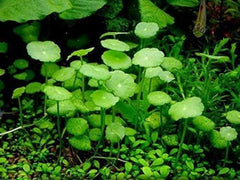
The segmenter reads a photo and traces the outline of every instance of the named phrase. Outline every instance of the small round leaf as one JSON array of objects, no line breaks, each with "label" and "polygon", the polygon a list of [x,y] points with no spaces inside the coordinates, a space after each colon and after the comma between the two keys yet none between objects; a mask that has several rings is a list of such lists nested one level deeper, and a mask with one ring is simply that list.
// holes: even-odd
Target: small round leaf
[{"label": "small round leaf", "polygon": [[149,103],[154,105],[155,106],[161,106],[163,105],[171,102],[171,97],[167,94],[165,92],[159,91],[155,91],[150,93],[149,93],[147,97]]},{"label": "small round leaf", "polygon": [[158,24],[153,22],[140,22],[140,24],[139,22],[135,28],[134,32],[139,38],[143,39],[150,38],[156,35],[159,29]]},{"label": "small round leaf", "polygon": [[44,87],[43,92],[51,99],[58,101],[69,99],[70,99],[72,95],[69,91],[62,87],[54,86],[50,86],[48,85]]},{"label": "small round leaf", "polygon": [[28,61],[24,59],[16,59],[13,63],[13,65],[17,68],[22,70],[23,69],[27,68],[29,65]]},{"label": "small round leaf", "polygon": [[12,95],[12,99],[15,99],[21,97],[19,96],[23,96],[22,95],[25,91],[25,87],[20,87],[15,89],[14,90]]},{"label": "small round leaf", "polygon": [[65,81],[71,78],[75,73],[75,72],[74,68],[68,67],[64,67],[60,69],[55,72],[52,76],[52,78],[56,80],[57,81]]},{"label": "small round leaf", "polygon": [[227,127],[221,127],[220,129],[220,133],[221,137],[228,141],[231,141],[237,138],[238,133],[236,132],[238,131],[234,130],[236,129],[229,126],[225,126]]},{"label": "small round leaf", "polygon": [[91,142],[89,138],[87,137],[89,136],[84,135],[82,136],[74,136],[69,139],[69,143],[75,148],[82,151],[87,151],[91,150],[92,146],[91,148]]},{"label": "small round leaf", "polygon": [[204,132],[208,132],[213,130],[215,127],[215,123],[211,120],[208,118],[204,116],[196,116],[198,117],[194,117],[192,121],[192,122],[196,128]]},{"label": "small round leaf", "polygon": [[33,82],[29,83],[26,87],[26,93],[29,94],[33,94],[37,92],[40,92],[42,87],[42,84],[38,82]]},{"label": "small round leaf", "polygon": [[130,49],[129,45],[124,42],[121,41],[116,39],[105,39],[107,40],[102,40],[101,43],[102,46],[108,49],[118,51],[129,51]]},{"label": "small round leaf", "polygon": [[240,112],[236,110],[233,110],[226,113],[226,119],[231,123],[236,124],[240,124]]},{"label": "small round leaf", "polygon": [[88,123],[85,119],[81,118],[70,118],[67,122],[66,128],[69,133],[75,136],[83,135],[88,129],[89,128]]},{"label": "small round leaf", "polygon": [[81,66],[80,71],[83,75],[99,80],[105,80],[109,78],[110,78],[110,74],[108,70],[103,67],[99,65],[91,64],[85,64]]}]

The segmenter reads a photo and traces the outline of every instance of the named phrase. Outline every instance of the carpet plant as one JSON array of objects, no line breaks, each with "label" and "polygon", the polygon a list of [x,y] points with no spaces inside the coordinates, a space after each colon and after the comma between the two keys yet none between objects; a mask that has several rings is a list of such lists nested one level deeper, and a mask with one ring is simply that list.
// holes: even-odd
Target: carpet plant
[{"label": "carpet plant", "polygon": [[[12,104],[10,115],[4,109],[0,111],[0,120],[1,124],[0,133],[0,174],[2,179],[147,179],[240,179],[240,172],[237,168],[240,161],[239,130],[240,118],[239,83],[240,71],[237,62],[238,57],[236,52],[237,44],[224,37],[213,46],[181,53],[186,36],[168,35],[162,35],[163,28],[174,22],[174,18],[160,9],[151,0],[139,0],[139,9],[142,22],[136,23],[134,29],[128,32],[106,32],[101,35],[96,47],[87,47],[71,50],[66,56],[62,55],[64,51],[54,40],[40,40],[40,24],[36,21],[18,26],[13,30],[26,44],[25,50],[29,57],[15,59],[8,69],[0,69],[0,79],[7,72],[17,80],[25,83],[14,88],[11,99],[17,100],[17,105]],[[7,6],[7,1],[3,1],[1,8],[5,11],[15,9],[20,5],[23,11],[20,16],[18,11],[14,11],[15,15],[0,13],[0,21],[13,20],[19,22],[40,19],[55,11],[61,19],[70,20],[82,18],[90,15],[105,5],[114,6],[109,2],[80,0],[75,3],[67,0],[61,0],[57,9],[48,0],[44,3],[50,3],[47,10],[43,4],[37,4],[45,11],[40,11],[34,14],[31,10],[14,1],[9,1],[13,6]],[[198,1],[180,1],[168,0],[167,3],[173,6],[194,7],[198,5]],[[35,72],[29,68],[32,63],[38,63],[40,69]],[[4,81],[0,80],[0,98],[4,87]],[[107,15],[110,19],[118,13],[117,8],[112,15]],[[82,8],[86,6],[93,7],[88,9]],[[30,69],[34,75],[29,75]],[[1,102],[0,108],[4,107]]]}]

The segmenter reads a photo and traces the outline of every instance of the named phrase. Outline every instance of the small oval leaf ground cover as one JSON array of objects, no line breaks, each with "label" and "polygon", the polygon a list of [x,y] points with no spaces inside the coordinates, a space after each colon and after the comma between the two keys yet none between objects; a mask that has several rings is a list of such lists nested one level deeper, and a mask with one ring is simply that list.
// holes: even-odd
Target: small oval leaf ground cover
[{"label": "small oval leaf ground cover", "polygon": [[167,93],[160,91],[156,91],[149,93],[147,97],[148,100],[150,104],[153,104],[155,106],[161,106],[167,103],[170,103],[171,102],[171,98]]},{"label": "small oval leaf ground cover", "polygon": [[115,122],[107,126],[106,131],[106,139],[110,140],[112,143],[116,143],[123,139],[123,138],[125,135],[125,128],[120,124],[121,123]]},{"label": "small oval leaf ground cover", "polygon": [[236,124],[240,124],[240,112],[236,110],[233,110],[226,113],[226,119],[231,123]]},{"label": "small oval leaf ground cover", "polygon": [[91,150],[92,146],[91,148],[91,142],[88,136],[84,135],[82,136],[74,136],[69,139],[69,143],[75,148],[82,151],[87,151]]},{"label": "small oval leaf ground cover", "polygon": [[194,117],[192,121],[192,122],[196,128],[204,132],[208,132],[214,129],[215,127],[215,123],[211,120],[208,118],[204,116],[196,116],[198,117]]},{"label": "small oval leaf ground cover", "polygon": [[140,24],[139,22],[135,28],[134,32],[139,38],[143,39],[150,38],[156,35],[159,29],[158,25],[157,23],[149,22],[140,22]]},{"label": "small oval leaf ground cover", "polygon": [[93,78],[97,80],[105,80],[109,78],[110,78],[110,74],[108,70],[107,69],[102,67],[103,66],[92,64],[85,64],[81,66],[80,71],[83,75]]},{"label": "small oval leaf ground cover", "polygon": [[202,103],[200,98],[196,97],[190,97],[192,98],[188,98],[180,102],[178,102],[174,104],[170,107],[169,112],[168,112],[170,116],[171,116],[173,120],[178,120],[184,118],[194,117],[199,116],[201,115],[204,109],[204,107]]},{"label": "small oval leaf ground cover", "polygon": [[111,50],[108,50],[103,53],[101,57],[103,61],[106,65],[111,67],[113,69],[125,69],[129,68],[132,64],[131,62],[131,58],[127,55],[125,53]]},{"label": "small oval leaf ground cover", "polygon": [[136,83],[134,81],[133,77],[128,74],[127,74],[122,71],[117,70],[113,72],[111,72],[111,77],[110,79],[106,81],[106,85],[114,94],[115,95],[121,98],[125,99],[134,95],[135,92],[137,87]]},{"label": "small oval leaf ground cover", "polygon": [[227,127],[221,127],[220,129],[220,133],[221,137],[228,141],[231,141],[237,138],[238,133],[236,132],[238,131],[234,130],[236,129],[229,126],[225,126]]},{"label": "small oval leaf ground cover", "polygon": [[31,58],[42,61],[43,62],[54,62],[60,59],[60,51],[61,51],[57,44],[51,41],[34,41],[27,44],[27,51]]},{"label": "small oval leaf ground cover", "polygon": [[103,7],[107,2],[106,0],[71,0],[72,8],[68,10],[67,10],[60,14],[60,18],[69,20],[76,19],[80,19],[89,16],[99,9]]},{"label": "small oval leaf ground cover", "polygon": [[119,98],[114,96],[114,95],[104,90],[98,90],[94,91],[91,95],[93,101],[97,106],[107,109],[115,105],[119,100]]},{"label": "small oval leaf ground cover", "polygon": [[81,118],[70,118],[67,122],[66,128],[69,133],[76,136],[82,135],[87,131],[89,127],[87,121],[85,119]]},{"label": "small oval leaf ground cover", "polygon": [[100,42],[102,46],[108,49],[118,51],[129,51],[130,49],[129,45],[122,41],[115,39],[105,39],[107,40],[103,40]]},{"label": "small oval leaf ground cover", "polygon": [[58,81],[65,81],[71,78],[75,73],[75,72],[74,68],[68,67],[64,67],[60,69],[55,72],[52,76],[52,78]]},{"label": "small oval leaf ground cover", "polygon": [[133,58],[132,61],[133,64],[138,65],[142,67],[151,67],[158,66],[162,63],[163,59],[162,57],[164,57],[164,53],[156,48],[144,48],[135,53]]},{"label": "small oval leaf ground cover", "polygon": [[69,99],[73,96],[72,95],[69,91],[62,87],[54,86],[50,86],[48,85],[44,87],[43,92],[51,99],[58,101]]},{"label": "small oval leaf ground cover", "polygon": [[54,12],[58,12],[58,13],[68,9],[72,7],[70,1],[68,0],[60,0],[56,1],[48,0],[40,0],[42,1],[36,0],[25,0],[21,1],[11,0],[1,0],[0,3],[0,21],[4,22],[7,21],[15,21],[19,23],[21,23],[25,22],[29,20],[38,20],[42,19],[46,16]]}]

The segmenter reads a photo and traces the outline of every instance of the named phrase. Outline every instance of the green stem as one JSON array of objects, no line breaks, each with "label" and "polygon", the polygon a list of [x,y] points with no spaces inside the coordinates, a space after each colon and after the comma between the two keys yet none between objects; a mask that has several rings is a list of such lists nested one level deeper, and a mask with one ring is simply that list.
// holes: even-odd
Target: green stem
[{"label": "green stem", "polygon": [[149,81],[149,84],[148,93],[152,92],[151,91],[152,81],[152,77]]},{"label": "green stem", "polygon": [[20,125],[23,126],[23,115],[21,102],[20,97],[16,98],[18,99],[19,113],[19,115]]},{"label": "green stem", "polygon": [[113,143],[111,141],[110,148],[110,152],[108,157],[111,157],[112,156],[113,148]]},{"label": "green stem", "polygon": [[137,100],[140,100],[142,95],[143,87],[145,79],[145,71],[146,73],[145,68],[142,73],[142,78],[140,82],[140,86],[139,91],[137,96]]},{"label": "green stem", "polygon": [[185,119],[184,121],[184,125],[181,139],[178,152],[176,159],[176,165],[177,165],[179,158],[181,154],[184,140],[186,133],[188,123],[188,119]]},{"label": "green stem", "polygon": [[227,145],[226,149],[225,156],[223,164],[223,166],[224,168],[226,164],[228,159],[229,151],[230,142],[228,141],[227,140]]},{"label": "green stem", "polygon": [[113,106],[112,109],[112,122],[115,122],[116,110],[115,106]]},{"label": "green stem", "polygon": [[100,111],[101,117],[101,138],[100,138],[96,147],[96,152],[95,150],[94,157],[96,155],[102,142],[103,142],[104,133],[105,125],[105,113],[106,113],[104,108],[101,108],[101,113]]},{"label": "green stem", "polygon": [[74,71],[76,72],[73,83],[72,87],[73,86],[74,89],[76,82],[79,71],[78,70]]},{"label": "green stem", "polygon": [[118,152],[115,160],[114,163],[114,165],[116,161],[118,161],[120,154],[120,141],[118,141],[117,146],[117,152]]},{"label": "green stem", "polygon": [[177,83],[179,87],[181,95],[182,95],[183,99],[185,99],[185,95],[184,92],[181,81],[179,74],[178,73],[176,77],[177,79]]},{"label": "green stem", "polygon": [[59,101],[57,101],[57,129],[60,143],[60,147],[59,158],[61,155],[62,150],[63,146],[63,143],[61,135],[61,131],[60,116],[60,112],[59,114],[60,110],[59,105]]}]

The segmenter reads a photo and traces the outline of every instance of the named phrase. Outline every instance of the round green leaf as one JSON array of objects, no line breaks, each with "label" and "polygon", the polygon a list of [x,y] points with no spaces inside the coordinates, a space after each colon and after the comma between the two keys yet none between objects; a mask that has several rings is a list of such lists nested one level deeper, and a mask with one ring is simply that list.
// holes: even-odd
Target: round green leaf
[{"label": "round green leaf", "polygon": [[6,53],[8,49],[8,43],[4,42],[0,42],[0,53]]},{"label": "round green leaf", "polygon": [[231,123],[236,124],[240,124],[240,112],[236,110],[233,110],[226,113],[226,119]]},{"label": "round green leaf", "polygon": [[220,130],[220,134],[222,138],[228,141],[231,141],[237,138],[238,133],[236,132],[238,131],[234,130],[236,129],[229,126],[225,126],[227,127],[221,127]]},{"label": "round green leaf", "polygon": [[171,72],[167,71],[163,71],[159,72],[159,75],[158,75],[160,79],[164,81],[169,83],[170,82],[175,79],[173,74]]},{"label": "round green leaf", "polygon": [[103,67],[99,65],[91,64],[85,64],[81,66],[80,71],[83,75],[99,80],[105,80],[109,78],[110,78],[110,74],[108,70]]},{"label": "round green leaf", "polygon": [[153,91],[155,92],[150,92],[147,97],[149,103],[154,105],[155,106],[161,106],[163,105],[171,102],[171,97],[167,94],[165,92],[159,91]]},{"label": "round green leaf", "polygon": [[40,92],[42,87],[42,84],[38,82],[33,82],[29,83],[26,87],[26,93],[29,94],[33,94],[37,92]]},{"label": "round green leaf", "polygon": [[174,104],[170,107],[169,112],[168,112],[170,116],[171,116],[173,120],[178,120],[182,118],[187,118],[199,116],[201,115],[204,109],[204,107],[202,103],[200,98],[196,97],[190,97],[192,98],[188,98],[180,102],[178,102]]},{"label": "round green leaf", "polygon": [[31,58],[42,61],[43,62],[54,62],[60,59],[60,48],[54,42],[50,41],[34,41],[27,44],[27,51]]},{"label": "round green leaf", "polygon": [[[76,111],[76,108],[73,103],[69,100],[61,100],[63,101],[59,101],[59,115],[62,116],[72,114]],[[47,111],[49,114],[57,116],[58,115],[57,104],[55,103],[54,105],[50,106],[47,110]]]},{"label": "round green leaf", "polygon": [[212,146],[218,149],[223,149],[227,147],[228,145],[228,144],[227,140],[222,137],[219,131],[215,130],[212,130],[210,134],[210,138],[209,136],[212,145],[214,145]]},{"label": "round green leaf", "polygon": [[181,61],[178,60],[173,57],[165,57],[164,56],[163,61],[161,64],[162,67],[168,71],[173,72],[177,71],[178,70],[182,69],[183,65],[182,65]]},{"label": "round green leaf", "polygon": [[25,87],[20,87],[15,89],[14,90],[12,95],[12,99],[15,99],[21,97],[19,96],[23,96],[22,95],[25,91]]},{"label": "round green leaf", "polygon": [[90,129],[89,132],[89,137],[91,141],[99,141],[97,140],[101,139],[102,135],[101,129],[97,128],[92,128],[94,129]]},{"label": "round green leaf", "polygon": [[86,56],[86,55],[94,50],[94,47],[86,49],[82,49],[75,51],[68,56],[67,59],[68,61],[71,57],[76,56],[81,57]]},{"label": "round green leaf", "polygon": [[19,69],[24,69],[28,67],[29,65],[28,61],[24,59],[16,59],[13,63],[14,66]]},{"label": "round green leaf", "polygon": [[93,101],[97,106],[107,109],[115,105],[119,100],[119,98],[114,96],[114,95],[104,90],[98,90],[94,91],[91,95],[91,97]]},{"label": "round green leaf", "polygon": [[208,118],[204,116],[196,116],[198,117],[194,117],[192,121],[192,122],[196,128],[204,132],[208,132],[213,130],[215,127],[215,123],[211,120]]},{"label": "round green leaf", "polygon": [[72,95],[69,91],[62,87],[54,86],[50,86],[48,85],[44,87],[43,92],[51,99],[58,101],[69,99],[70,99]]},{"label": "round green leaf", "polygon": [[41,67],[41,75],[47,77],[51,77],[54,73],[55,72],[60,68],[57,64],[53,63],[44,63]]},{"label": "round green leaf", "polygon": [[134,32],[139,38],[143,39],[150,38],[156,35],[159,29],[158,24],[153,22],[140,22],[140,24],[139,22],[135,28]]},{"label": "round green leaf", "polygon": [[121,98],[125,99],[134,95],[135,91],[136,91],[137,85],[134,81],[133,77],[130,75],[118,70],[111,72],[111,77],[110,79],[106,81],[106,85],[113,93],[115,95]]},{"label": "round green leaf", "polygon": [[5,74],[5,70],[0,68],[0,76],[1,76]]},{"label": "round green leaf", "polygon": [[149,124],[149,126],[153,129],[155,129],[159,127],[164,125],[165,123],[166,125],[166,117],[162,116],[162,118],[160,112],[154,112],[144,120]]},{"label": "round green leaf", "polygon": [[85,119],[81,118],[70,118],[67,122],[66,128],[69,133],[75,136],[83,135],[88,129],[89,128],[88,123]]},{"label": "round green leaf", "polygon": [[162,63],[164,55],[164,53],[156,48],[144,48],[139,51],[135,53],[133,58],[132,61],[133,64],[138,65],[142,67],[151,67],[158,66]]},{"label": "round green leaf", "polygon": [[126,53],[110,50],[108,50],[103,53],[101,57],[103,61],[106,65],[111,67],[113,69],[125,69],[129,68],[132,64],[131,63],[131,58],[125,54]]},{"label": "round green leaf", "polygon": [[27,78],[28,74],[26,72],[22,72],[22,73],[15,74],[13,77],[16,79],[21,80],[27,80]]},{"label": "round green leaf", "polygon": [[74,136],[69,139],[69,143],[75,148],[82,151],[87,151],[91,150],[92,146],[91,148],[91,142],[89,138],[87,137],[89,136],[84,135],[82,136]]},{"label": "round green leaf", "polygon": [[123,138],[125,135],[125,129],[120,123],[116,122],[114,122],[107,126],[106,131],[106,139],[111,141],[112,143],[116,143],[123,139]]},{"label": "round green leaf", "polygon": [[64,67],[60,69],[55,72],[52,76],[52,78],[56,80],[57,81],[65,81],[71,78],[75,73],[75,72],[74,68],[68,67]]},{"label": "round green leaf", "polygon": [[159,74],[163,71],[161,67],[150,67],[146,69],[145,76],[147,78],[152,78],[158,76],[159,76]]},{"label": "round green leaf", "polygon": [[101,43],[102,46],[108,49],[118,51],[129,51],[130,49],[129,45],[124,42],[121,41],[116,39],[105,39],[107,40],[102,40]]}]

